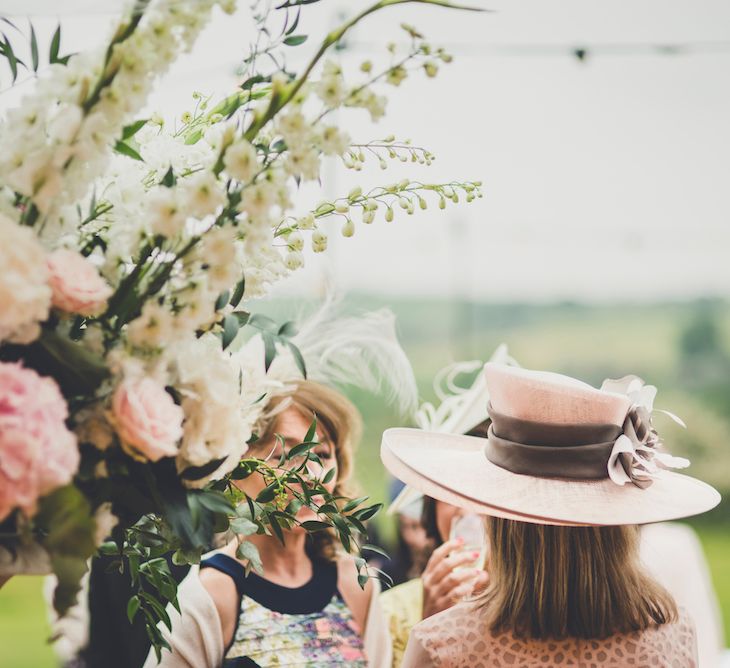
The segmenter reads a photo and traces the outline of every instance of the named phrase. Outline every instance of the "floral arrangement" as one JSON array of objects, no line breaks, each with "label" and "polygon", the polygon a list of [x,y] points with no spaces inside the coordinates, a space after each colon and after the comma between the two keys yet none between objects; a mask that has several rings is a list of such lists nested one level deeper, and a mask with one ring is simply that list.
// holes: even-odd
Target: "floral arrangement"
[{"label": "floral arrangement", "polygon": [[[418,69],[431,78],[451,56],[429,45],[413,27],[403,26],[411,43],[405,54],[390,46],[384,67],[364,61],[354,83],[326,53],[358,22],[377,10],[408,0],[382,0],[327,35],[301,73],[289,72],[281,55],[307,41],[297,30],[306,0],[291,0],[254,12],[261,37],[244,62],[241,87],[218,103],[196,92],[196,108],[172,128],[158,117],[137,117],[157,79],[180,54],[190,49],[215,8],[232,13],[233,0],[137,0],[102,49],[60,57],[61,27],[52,39],[48,65],[41,65],[35,30],[31,27],[28,59],[6,37],[1,49],[14,80],[20,67],[38,73],[34,90],[0,124],[0,538],[14,549],[40,545],[59,581],[54,604],[61,614],[73,603],[89,558],[100,552],[111,556],[137,589],[127,608],[130,620],[141,614],[158,653],[165,644],[155,624],[168,621],[165,604],[176,601],[176,585],[164,556],[172,552],[174,563],[196,563],[216,532],[231,531],[240,537],[239,555],[257,569],[258,557],[244,536],[293,526],[302,503],[318,510],[321,521],[308,523],[307,530],[335,530],[346,549],[361,549],[367,520],[379,509],[360,500],[336,499],[302,474],[314,443],[314,427],[290,456],[303,463],[267,462],[245,456],[276,384],[271,374],[275,359],[285,354],[302,378],[308,371],[292,322],[279,324],[244,308],[277,281],[303,265],[306,242],[317,253],[328,247],[322,219],[340,219],[344,237],[381,216],[389,222],[398,208],[411,215],[418,209],[481,197],[480,182],[429,183],[411,180],[351,193],[296,213],[291,199],[300,182],[319,180],[322,156],[338,157],[344,168],[358,170],[371,158],[385,168],[389,159],[430,165],[432,154],[393,137],[357,144],[330,118],[336,108],[362,108],[376,121],[385,114],[384,86],[399,84]],[[244,498],[231,481],[262,471],[270,483],[256,499]],[[256,335],[257,345],[241,347],[238,335],[243,328]],[[454,6],[442,0],[417,0],[422,4]]]}]

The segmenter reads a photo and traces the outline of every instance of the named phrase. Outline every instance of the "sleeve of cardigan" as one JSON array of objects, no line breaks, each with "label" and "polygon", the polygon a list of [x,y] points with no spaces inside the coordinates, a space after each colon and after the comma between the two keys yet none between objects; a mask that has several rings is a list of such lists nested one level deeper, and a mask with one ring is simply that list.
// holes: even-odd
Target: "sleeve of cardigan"
[{"label": "sleeve of cardigan", "polygon": [[163,636],[170,645],[171,650],[162,650],[162,660],[158,665],[155,653],[152,647],[143,668],[219,668],[223,660],[223,639],[219,616],[213,600],[203,586],[198,576],[199,567],[193,567],[179,587],[178,598],[180,613],[171,605],[166,608],[172,623],[172,633],[164,625],[160,625]]},{"label": "sleeve of cardigan", "polygon": [[392,643],[387,620],[380,603],[380,582],[376,577],[371,580],[372,585],[365,630],[363,637],[363,644],[368,660],[369,668],[391,668],[392,662]]},{"label": "sleeve of cardigan", "polygon": [[431,655],[426,649],[420,639],[417,633],[412,632],[409,638],[401,666],[401,668],[435,668],[436,664]]}]

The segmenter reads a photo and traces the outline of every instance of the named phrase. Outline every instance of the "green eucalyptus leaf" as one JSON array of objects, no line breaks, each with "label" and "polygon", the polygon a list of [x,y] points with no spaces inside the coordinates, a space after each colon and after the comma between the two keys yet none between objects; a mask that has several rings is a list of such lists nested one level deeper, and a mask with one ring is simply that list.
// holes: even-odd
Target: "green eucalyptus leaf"
[{"label": "green eucalyptus leaf", "polygon": [[312,443],[317,442],[316,439],[317,420],[315,416],[310,424],[309,428],[306,434],[303,443]]},{"label": "green eucalyptus leaf", "polygon": [[375,515],[382,509],[383,505],[382,503],[379,503],[364,509],[355,512],[353,515],[355,518],[362,522],[366,521],[371,518]]},{"label": "green eucalyptus leaf", "polygon": [[238,318],[230,314],[223,319],[222,349],[225,350],[232,343],[239,331],[239,323]]},{"label": "green eucalyptus leaf", "polygon": [[286,459],[293,459],[305,453],[309,452],[316,443],[310,442],[302,442],[292,447],[286,455]]},{"label": "green eucalyptus leaf", "polygon": [[306,520],[299,525],[309,533],[331,529],[331,524],[318,520]]},{"label": "green eucalyptus leaf", "polygon": [[[234,290],[230,301],[230,305],[236,308],[240,303],[244,295],[245,289],[245,276],[237,284]],[[251,314],[247,314],[247,321]]]},{"label": "green eucalyptus leaf", "polygon": [[263,331],[274,333],[279,330],[278,329],[276,322],[267,316],[260,314],[252,314],[248,323],[251,326]]},{"label": "green eucalyptus leaf", "polygon": [[275,340],[273,336],[265,331],[262,334],[265,350],[265,371],[268,371],[275,358],[277,353]]},{"label": "green eucalyptus leaf", "polygon": [[122,131],[122,140],[126,140],[132,137],[140,130],[146,125],[149,119],[140,119],[124,127]]},{"label": "green eucalyptus leaf", "polygon": [[214,513],[234,514],[235,509],[229,498],[220,492],[212,491],[203,491],[195,495],[201,506]]},{"label": "green eucalyptus leaf", "polygon": [[257,495],[256,500],[257,503],[268,503],[274,499],[279,488],[279,481],[274,481],[268,485]]},{"label": "green eucalyptus leaf", "polygon": [[242,327],[248,323],[250,317],[250,313],[243,311],[234,311],[231,315],[235,317],[238,321],[240,327]]},{"label": "green eucalyptus leaf", "polygon": [[297,335],[297,329],[296,324],[292,321],[288,321],[281,325],[277,333],[277,335],[281,337],[288,338]]},{"label": "green eucalyptus leaf", "polygon": [[142,157],[134,148],[124,141],[118,140],[115,144],[114,151],[122,155],[124,155],[138,161],[144,162]]},{"label": "green eucalyptus leaf", "polygon": [[258,525],[246,517],[237,517],[231,520],[230,525],[231,530],[240,535],[244,535],[245,536],[255,534],[258,530]]},{"label": "green eucalyptus leaf", "polygon": [[130,624],[133,623],[135,617],[140,607],[140,600],[137,595],[133,595],[129,600],[127,606],[127,617]]},{"label": "green eucalyptus leaf", "polygon": [[227,289],[226,291],[220,293],[216,301],[215,306],[216,311],[223,309],[228,303],[230,295],[230,293]]},{"label": "green eucalyptus leaf", "polygon": [[49,62],[52,64],[57,62],[60,48],[61,32],[61,26],[59,22],[56,30],[53,35],[50,46],[49,57]]},{"label": "green eucalyptus leaf", "polygon": [[263,574],[263,567],[258,550],[254,544],[249,541],[243,541],[238,547],[236,553],[237,557],[248,561],[252,569],[259,574]]},{"label": "green eucalyptus leaf", "polygon": [[375,545],[370,544],[366,544],[362,546],[361,551],[367,551],[375,553],[384,557],[390,559],[388,553],[381,548]]},{"label": "green eucalyptus leaf", "polygon": [[342,510],[342,512],[346,513],[352,511],[364,502],[368,500],[369,496],[364,496],[348,501],[350,502],[346,503]]},{"label": "green eucalyptus leaf", "polygon": [[286,344],[290,351],[298,368],[304,379],[308,378],[307,377],[307,373],[306,364],[304,359],[299,349],[294,343],[287,339]]},{"label": "green eucalyptus leaf", "polygon": [[188,133],[185,137],[185,145],[191,145],[196,144],[203,136],[203,128],[196,128]]},{"label": "green eucalyptus leaf", "polygon": [[327,471],[322,481],[325,485],[326,484],[332,481],[336,472],[336,468],[334,467]]},{"label": "green eucalyptus leaf", "polygon": [[308,39],[308,35],[291,35],[283,40],[283,43],[288,46],[297,46],[303,44]]},{"label": "green eucalyptus leaf", "polygon": [[189,467],[183,470],[180,474],[181,479],[186,480],[199,480],[215,472],[225,460],[227,458],[225,457],[213,460],[204,465],[195,467]]},{"label": "green eucalyptus leaf", "polygon": [[266,77],[261,75],[255,75],[245,80],[239,87],[244,90],[250,90],[255,84],[270,81],[270,77]]},{"label": "green eucalyptus leaf", "polygon": [[177,179],[174,173],[172,166],[170,166],[160,182],[160,185],[170,188],[176,184]]}]

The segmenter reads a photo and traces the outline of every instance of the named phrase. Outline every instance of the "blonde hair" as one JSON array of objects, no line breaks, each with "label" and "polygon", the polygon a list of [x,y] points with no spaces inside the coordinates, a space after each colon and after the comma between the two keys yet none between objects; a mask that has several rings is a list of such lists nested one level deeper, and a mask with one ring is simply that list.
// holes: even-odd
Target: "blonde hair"
[{"label": "blonde hair", "polygon": [[490,552],[488,571],[490,584],[478,600],[484,605],[490,630],[495,633],[509,631],[521,638],[548,639],[574,638],[599,639],[615,634],[643,630],[652,625],[663,624],[677,619],[676,604],[668,592],[644,572],[639,561],[638,546],[639,535],[637,526],[572,527],[541,525],[490,517],[486,521]]},{"label": "blonde hair", "polygon": [[[297,383],[293,391],[285,396],[274,397],[266,408],[275,415],[265,424],[258,443],[268,444],[275,438],[278,422],[278,416],[285,410],[291,407],[297,410],[309,421],[316,417],[318,426],[332,443],[337,469],[337,481],[334,488],[334,496],[350,497],[354,494],[351,478],[353,470],[354,453],[362,433],[362,419],[356,407],[340,392],[317,382],[306,380]],[[331,559],[335,557],[336,542],[332,532],[322,531],[312,534],[311,553],[315,556]]]}]

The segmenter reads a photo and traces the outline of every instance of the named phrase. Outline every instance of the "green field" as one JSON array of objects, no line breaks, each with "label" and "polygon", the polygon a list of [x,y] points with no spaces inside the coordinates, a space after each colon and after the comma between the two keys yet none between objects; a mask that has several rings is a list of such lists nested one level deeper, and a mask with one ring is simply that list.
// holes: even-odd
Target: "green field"
[{"label": "green field", "polygon": [[[730,307],[721,301],[646,306],[622,305],[591,307],[566,304],[547,306],[511,305],[488,305],[450,301],[398,301],[362,297],[348,300],[347,307],[354,310],[390,305],[398,316],[400,338],[413,364],[423,399],[434,400],[430,380],[438,369],[455,360],[486,359],[501,341],[508,343],[511,353],[525,366],[562,371],[598,384],[604,378],[636,373],[660,388],[656,406],[670,410],[682,417],[689,428],[685,431],[664,420],[658,425],[673,453],[687,455],[692,461],[690,472],[718,486],[727,498],[730,493]],[[0,592],[0,668],[43,668],[55,665],[46,640],[49,634],[39,578],[14,578]],[[363,491],[379,501],[387,501],[388,480],[380,463],[378,451],[382,429],[400,423],[396,413],[378,398],[353,389],[350,393],[364,415],[365,433],[357,458],[358,482]],[[703,543],[724,617],[726,636],[730,640],[730,503],[724,501],[716,511],[693,523]],[[294,304],[281,302],[266,307],[268,313],[280,320],[291,318]],[[381,527],[386,535],[390,534],[387,518],[381,517]]]}]

